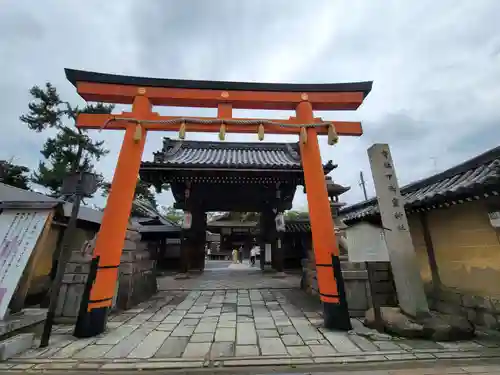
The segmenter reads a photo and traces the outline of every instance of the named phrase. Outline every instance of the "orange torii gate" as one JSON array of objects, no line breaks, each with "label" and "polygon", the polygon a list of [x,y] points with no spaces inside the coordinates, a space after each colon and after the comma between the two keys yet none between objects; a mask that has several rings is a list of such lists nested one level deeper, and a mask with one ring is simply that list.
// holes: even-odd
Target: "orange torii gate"
[{"label": "orange torii gate", "polygon": [[[328,199],[317,135],[328,135],[330,144],[336,143],[337,135],[362,136],[361,122],[324,121],[314,117],[313,110],[356,110],[371,90],[372,82],[325,84],[276,84],[159,79],[106,74],[66,69],[66,77],[76,88],[81,97],[86,100],[110,103],[132,104],[132,111],[115,115],[93,114],[82,114],[78,117],[77,126],[84,129],[126,130],[115,171],[100,230],[97,237],[94,255],[100,257],[96,279],[91,291],[87,314],[84,318],[89,337],[105,331],[108,311],[112,304],[118,274],[118,270],[147,132],[152,131],[179,131],[179,136],[183,139],[186,132],[218,132],[222,141],[227,133],[256,133],[262,141],[264,133],[279,134],[296,134],[300,136],[300,146],[310,217],[320,296],[324,306],[324,319],[326,328],[350,329],[350,323],[340,266],[338,249]],[[162,116],[152,111],[152,105],[192,107],[209,107],[218,109],[217,118],[197,118]],[[232,108],[274,110],[295,110],[297,116],[284,120],[250,119],[236,119],[232,117]]]}]

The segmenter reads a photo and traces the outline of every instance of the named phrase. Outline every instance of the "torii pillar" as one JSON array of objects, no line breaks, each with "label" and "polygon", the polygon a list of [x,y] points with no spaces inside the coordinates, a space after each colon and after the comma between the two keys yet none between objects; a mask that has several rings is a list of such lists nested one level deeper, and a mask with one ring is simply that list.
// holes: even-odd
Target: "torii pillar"
[{"label": "torii pillar", "polygon": [[[313,244],[320,297],[324,308],[324,322],[326,328],[334,328],[344,330],[351,330],[351,326],[347,303],[345,299],[344,286],[339,258],[340,252],[335,236],[335,231],[330,210],[324,208],[330,205],[324,173],[322,168],[318,168],[322,163],[316,129],[311,127],[307,129],[307,142],[301,142],[300,146],[309,212]],[[304,101],[298,104],[296,111],[298,122],[309,123],[314,121],[312,106],[310,102]]]}]

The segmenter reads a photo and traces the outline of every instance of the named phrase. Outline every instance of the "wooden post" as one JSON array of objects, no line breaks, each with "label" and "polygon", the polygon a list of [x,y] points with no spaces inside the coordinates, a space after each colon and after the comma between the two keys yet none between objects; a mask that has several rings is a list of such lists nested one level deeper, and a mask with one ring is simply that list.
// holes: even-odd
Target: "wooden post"
[{"label": "wooden post", "polygon": [[436,299],[440,291],[442,283],[440,277],[436,258],[432,239],[428,223],[427,214],[425,211],[420,214],[420,218],[422,226],[424,240],[430,268],[431,272],[433,292]]},{"label": "wooden post", "polygon": [[180,274],[187,276],[187,275],[189,271],[189,257],[190,247],[189,230],[187,229],[182,229],[181,232],[180,256],[180,268],[179,270]]},{"label": "wooden post", "polygon": [[[309,211],[315,257],[319,291],[324,308],[324,323],[326,328],[348,330],[352,329],[346,300],[340,295],[345,292],[339,257],[339,250],[335,236],[333,220],[331,216],[330,207],[319,148],[316,129],[310,126],[307,130],[307,141],[300,143],[301,154]],[[310,123],[314,121],[314,117],[311,103],[303,100],[296,108],[297,120],[301,123]]]},{"label": "wooden post", "polygon": [[281,232],[277,232],[276,239],[276,257],[275,268],[278,273],[283,273],[284,271],[284,252],[283,235]]},{"label": "wooden post", "polygon": [[374,311],[375,326],[376,330],[380,332],[384,332],[384,326],[381,314],[380,305],[378,301],[375,288],[376,281],[376,271],[372,262],[366,261],[365,266],[367,271],[368,281],[370,293],[372,307]]}]

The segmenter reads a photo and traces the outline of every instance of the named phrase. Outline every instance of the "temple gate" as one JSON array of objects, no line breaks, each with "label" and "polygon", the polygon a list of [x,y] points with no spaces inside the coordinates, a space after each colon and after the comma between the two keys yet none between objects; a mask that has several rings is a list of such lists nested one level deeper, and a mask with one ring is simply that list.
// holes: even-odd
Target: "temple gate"
[{"label": "temple gate", "polygon": [[[173,140],[165,137],[162,150],[155,153],[153,162],[143,162],[140,171],[141,180],[153,184],[159,191],[165,183],[169,185],[175,200],[175,208],[190,212],[192,216],[191,228],[183,229],[180,272],[185,274],[190,270],[200,270],[204,269],[205,247],[206,213],[212,211],[259,212],[262,230],[254,231],[253,236],[249,228],[241,228],[239,235],[233,232],[232,236],[240,239],[245,250],[248,254],[255,238],[263,250],[266,243],[271,244],[272,263],[276,271],[282,272],[284,268],[284,257],[281,237],[283,233],[275,230],[274,221],[277,215],[292,208],[293,198],[298,185],[304,185],[304,176],[298,143],[251,143]],[[330,161],[322,167],[325,175],[332,171],[336,166]],[[260,258],[262,268],[264,268],[264,253]],[[225,249],[230,253],[234,248]],[[273,225],[263,225],[269,222]]]},{"label": "temple gate", "polygon": [[[93,255],[100,257],[96,279],[91,291],[87,314],[83,318],[90,337],[105,331],[108,312],[112,303],[118,273],[118,269],[147,132],[152,131],[178,131],[181,139],[189,132],[219,132],[220,139],[224,140],[226,133],[257,133],[260,141],[266,134],[297,134],[300,140],[300,152],[307,195],[320,296],[324,306],[324,316],[325,328],[350,329],[350,323],[340,270],[339,251],[335,237],[317,135],[328,135],[330,145],[336,143],[339,135],[361,136],[362,130],[360,122],[325,121],[314,117],[313,110],[356,110],[371,90],[372,82],[329,84],[273,84],[157,79],[115,75],[66,69],[66,76],[75,86],[81,97],[86,100],[132,105],[132,111],[116,115],[92,114],[81,114],[76,122],[78,127],[88,129],[126,130]],[[152,111],[152,105],[217,108],[218,114],[216,118],[197,118],[160,115]],[[244,109],[281,110],[295,110],[297,115],[286,120],[252,119],[236,119],[232,117],[232,108]]]}]

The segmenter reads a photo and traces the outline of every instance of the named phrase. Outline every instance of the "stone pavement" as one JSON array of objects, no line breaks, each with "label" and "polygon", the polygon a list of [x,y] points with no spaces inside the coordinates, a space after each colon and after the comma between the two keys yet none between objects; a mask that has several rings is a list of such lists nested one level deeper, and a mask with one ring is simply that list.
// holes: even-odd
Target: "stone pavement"
[{"label": "stone pavement", "polygon": [[[258,289],[280,289],[299,288],[300,284],[300,274],[288,274],[286,278],[274,278],[272,273],[263,273],[258,266],[250,267],[246,259],[243,264],[233,264],[232,262],[222,261],[207,261],[207,268],[204,273],[195,274],[191,274],[189,279],[175,279],[175,272],[170,275],[164,276],[158,278],[158,287],[160,291],[175,290],[207,290]],[[220,262],[223,267],[217,267],[217,262]]]},{"label": "stone pavement", "polygon": [[[98,337],[78,340],[71,336],[72,326],[57,326],[51,340],[50,347],[42,349],[34,348],[7,362],[0,363],[0,370],[85,369],[111,370],[197,368],[211,367],[216,368],[248,366],[290,366],[379,362],[413,360],[428,360],[462,358],[488,358],[500,356],[500,342],[495,335],[480,334],[475,341],[455,343],[438,343],[415,340],[395,339],[364,328],[359,320],[352,320],[355,330],[349,333],[329,331],[323,328],[321,314],[306,294],[297,289],[279,289],[283,287],[282,280],[260,273],[238,271],[237,282],[238,287],[246,280],[246,288],[234,289],[230,287],[211,289],[207,286],[221,285],[220,281],[209,279],[227,278],[227,274],[234,274],[230,271],[207,273],[193,280],[201,280],[197,286],[207,290],[169,290],[160,292],[156,297],[136,308],[112,316],[108,324],[108,331]],[[260,285],[277,285],[278,289],[274,288],[254,289],[252,282],[260,280]],[[228,285],[228,279],[221,284]]]}]

